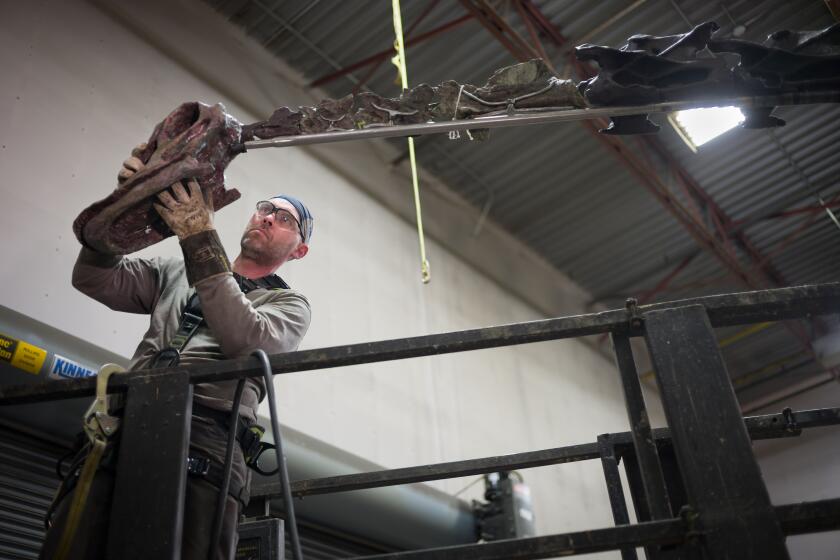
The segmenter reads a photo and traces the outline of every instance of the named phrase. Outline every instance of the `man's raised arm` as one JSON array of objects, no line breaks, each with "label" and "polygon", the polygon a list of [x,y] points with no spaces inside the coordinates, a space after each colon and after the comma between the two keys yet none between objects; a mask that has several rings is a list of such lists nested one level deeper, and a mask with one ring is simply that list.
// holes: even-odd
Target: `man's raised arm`
[{"label": "man's raised arm", "polygon": [[[160,281],[159,270],[154,261],[146,259],[128,258],[118,255],[106,255],[83,246],[73,269],[72,284],[78,290],[114,310],[135,313],[150,313],[154,307]],[[123,182],[144,166],[142,162],[136,155],[146,147],[142,144],[133,150],[132,156],[125,161],[118,175],[118,181]]]}]

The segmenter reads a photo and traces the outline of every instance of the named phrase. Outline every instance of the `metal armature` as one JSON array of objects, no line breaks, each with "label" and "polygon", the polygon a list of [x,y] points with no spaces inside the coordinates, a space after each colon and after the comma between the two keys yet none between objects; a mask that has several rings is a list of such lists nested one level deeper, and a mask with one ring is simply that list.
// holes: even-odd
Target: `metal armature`
[{"label": "metal armature", "polygon": [[737,106],[743,108],[771,108],[775,106],[828,103],[840,103],[840,91],[824,91],[803,93],[727,98],[712,98],[642,105],[555,109],[512,110],[512,102],[508,109],[503,109],[494,114],[468,119],[451,120],[413,124],[372,126],[364,129],[334,131],[247,141],[242,144],[242,149],[246,151],[257,149],[287,147],[381,138],[410,137],[446,133],[452,131],[462,131],[569,122],[644,114],[667,113],[700,107]]},{"label": "metal armature", "polygon": [[[600,458],[616,526],[578,532],[373,556],[369,559],[532,559],[620,550],[623,560],[637,559],[636,548],[643,547],[652,560],[750,558],[788,560],[785,538],[790,535],[840,529],[840,498],[786,505],[772,504],[751,448],[751,440],[797,436],[805,429],[840,424],[840,407],[742,418],[713,328],[837,313],[840,308],[840,283],[730,294],[640,306],[630,305],[626,309],[418,337],[295,352],[270,357],[272,373],[278,374],[442,354],[607,333],[612,336],[630,427],[629,432],[601,435],[596,442],[515,454],[292,482],[291,493],[298,497],[412,483]],[[187,424],[160,431],[149,423],[151,418],[170,419],[189,414],[189,384],[260,376],[263,367],[252,357],[183,367],[131,372],[114,379],[109,389],[127,394],[127,410],[143,411],[143,415],[129,414],[122,420],[133,444],[121,446],[119,471],[112,512],[112,524],[129,510],[137,521],[129,530],[110,533],[109,550],[122,552],[120,558],[176,558],[181,540],[180,512],[183,508],[182,494]],[[650,426],[628,338],[643,337],[650,351],[669,427],[655,430]],[[0,406],[93,395],[95,380],[82,379],[0,388]],[[169,473],[167,499],[137,499],[135,489],[161,484],[160,473]],[[618,469],[624,466],[638,523],[632,524]],[[276,483],[253,488],[252,496],[274,497],[283,494]]]}]

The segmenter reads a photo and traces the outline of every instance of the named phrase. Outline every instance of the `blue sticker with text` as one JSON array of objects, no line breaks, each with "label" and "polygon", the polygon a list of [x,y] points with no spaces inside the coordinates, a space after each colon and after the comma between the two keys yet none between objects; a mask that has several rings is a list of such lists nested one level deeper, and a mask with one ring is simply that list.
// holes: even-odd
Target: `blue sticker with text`
[{"label": "blue sticker with text", "polygon": [[82,365],[74,361],[56,354],[54,357],[49,373],[49,377],[55,379],[76,379],[94,376],[98,373],[90,368]]}]

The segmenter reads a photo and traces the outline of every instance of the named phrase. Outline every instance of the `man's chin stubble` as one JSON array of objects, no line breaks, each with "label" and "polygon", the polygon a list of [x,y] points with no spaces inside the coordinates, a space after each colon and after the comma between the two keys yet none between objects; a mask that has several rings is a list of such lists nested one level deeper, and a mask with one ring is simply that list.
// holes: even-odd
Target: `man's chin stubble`
[{"label": "man's chin stubble", "polygon": [[250,260],[258,262],[260,260],[261,252],[257,249],[251,247],[247,239],[247,234],[240,240],[240,247],[242,256]]},{"label": "man's chin stubble", "polygon": [[261,250],[250,246],[245,235],[240,242],[241,255],[245,258],[261,265],[270,265],[276,261],[279,255],[269,254],[271,252],[267,250]]}]

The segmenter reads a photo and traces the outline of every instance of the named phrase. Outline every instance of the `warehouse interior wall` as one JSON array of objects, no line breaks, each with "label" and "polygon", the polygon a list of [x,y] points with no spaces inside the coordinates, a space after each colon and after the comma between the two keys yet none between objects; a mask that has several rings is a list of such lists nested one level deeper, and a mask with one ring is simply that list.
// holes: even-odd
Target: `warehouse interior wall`
[{"label": "warehouse interior wall", "polygon": [[[793,439],[766,440],[755,442],[754,446],[772,502],[778,504],[836,498],[840,493],[840,482],[837,475],[840,470],[840,447],[835,426],[804,430],[801,435]],[[786,539],[792,560],[812,560],[836,558],[840,543],[840,531],[793,536]],[[785,401],[784,406],[799,410],[836,407],[840,399],[840,385],[835,381],[809,392],[801,394]],[[762,414],[778,413],[778,406],[755,412]]]},{"label": "warehouse interior wall", "polygon": [[[1,236],[4,241],[1,304],[123,356],[129,356],[148,325],[146,317],[115,313],[72,290],[69,276],[79,248],[70,227],[79,210],[113,190],[120,163],[168,112],[184,101],[220,102],[244,123],[262,119],[278,106],[308,103],[319,94],[302,88],[303,79],[259,48],[198,0],[154,1],[128,6],[117,2],[43,1],[4,4],[0,38],[3,78],[0,82],[0,167],[3,171]],[[242,200],[216,214],[216,224],[230,257],[236,254],[240,234],[255,201],[282,192],[302,197],[317,216],[311,250],[306,259],[283,266],[279,274],[311,300],[314,319],[303,349],[417,335],[543,318],[550,307],[566,314],[581,313],[588,295],[491,224],[475,239],[471,234],[477,213],[428,177],[423,178],[433,279],[427,287],[420,283],[416,231],[402,213],[412,203],[406,171],[387,167],[393,148],[381,142],[303,148],[267,150],[241,155],[228,169],[228,184],[240,188]],[[282,421],[289,426],[389,468],[509,453],[594,441],[597,434],[628,429],[614,364],[583,341],[569,340],[469,353],[285,375],[276,381]],[[523,472],[533,494],[538,529],[541,534],[613,525],[599,462],[589,461]],[[780,452],[761,458],[775,503],[786,501],[787,473],[803,455]],[[139,253],[143,256],[181,256],[176,240],[170,239]],[[435,482],[436,487],[456,494],[470,479]],[[654,424],[663,424],[661,413],[651,397]],[[824,474],[840,461],[835,450]],[[479,498],[480,485],[461,496]],[[789,500],[815,498],[796,491]]]}]

